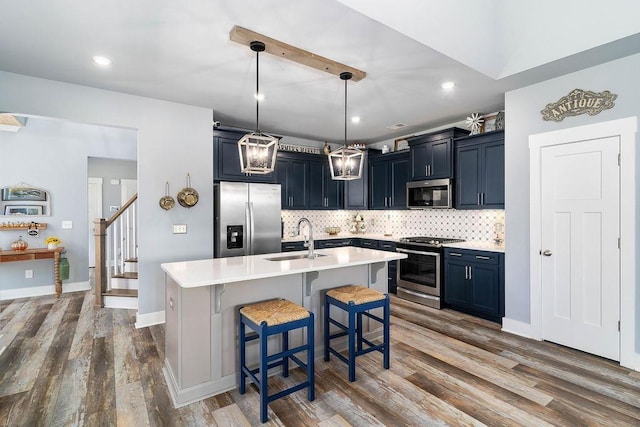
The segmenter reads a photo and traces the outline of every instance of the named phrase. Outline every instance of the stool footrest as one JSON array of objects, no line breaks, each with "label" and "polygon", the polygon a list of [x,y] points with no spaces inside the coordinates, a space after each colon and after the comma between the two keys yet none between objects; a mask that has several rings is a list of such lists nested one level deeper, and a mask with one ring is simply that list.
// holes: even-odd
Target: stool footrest
[{"label": "stool footrest", "polygon": [[286,396],[292,393],[302,389],[310,386],[310,382],[306,380],[306,382],[301,383],[279,392],[269,396],[267,396],[267,401],[270,402]]}]

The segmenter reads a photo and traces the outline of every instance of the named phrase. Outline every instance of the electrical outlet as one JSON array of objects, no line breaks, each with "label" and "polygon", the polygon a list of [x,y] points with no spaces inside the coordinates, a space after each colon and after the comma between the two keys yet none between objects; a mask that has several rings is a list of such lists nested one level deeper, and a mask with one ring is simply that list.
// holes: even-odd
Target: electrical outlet
[{"label": "electrical outlet", "polygon": [[25,277],[26,279],[30,279],[33,278],[33,270],[25,270]]},{"label": "electrical outlet", "polygon": [[72,229],[73,225],[73,222],[71,221],[62,221],[62,228],[65,229]]},{"label": "electrical outlet", "polygon": [[185,224],[173,224],[173,234],[186,234],[187,232],[187,225]]}]

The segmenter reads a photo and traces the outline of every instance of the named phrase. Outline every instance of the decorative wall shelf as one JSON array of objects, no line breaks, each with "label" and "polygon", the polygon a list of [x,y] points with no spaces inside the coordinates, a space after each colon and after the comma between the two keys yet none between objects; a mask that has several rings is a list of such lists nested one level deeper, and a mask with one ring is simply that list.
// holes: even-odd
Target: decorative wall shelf
[{"label": "decorative wall shelf", "polygon": [[[22,222],[19,223],[9,223],[8,225],[4,225],[0,223],[0,231],[24,230],[28,230],[32,223]],[[42,230],[46,229],[48,224],[40,222],[41,223],[36,223],[36,227],[38,230]]]}]

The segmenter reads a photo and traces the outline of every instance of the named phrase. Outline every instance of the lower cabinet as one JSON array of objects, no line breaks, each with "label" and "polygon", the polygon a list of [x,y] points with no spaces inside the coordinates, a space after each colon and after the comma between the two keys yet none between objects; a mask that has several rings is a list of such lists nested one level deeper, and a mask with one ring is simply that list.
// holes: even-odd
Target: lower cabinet
[{"label": "lower cabinet", "polygon": [[342,239],[334,239],[318,240],[314,241],[314,246],[316,249],[331,248],[349,246],[353,246],[352,239],[348,238]]},{"label": "lower cabinet", "polygon": [[282,242],[281,245],[281,252],[300,251],[305,250],[304,243],[303,241],[292,241],[290,242]]},{"label": "lower cabinet", "polygon": [[449,307],[499,323],[504,315],[504,253],[461,249],[445,248],[444,254],[445,266],[444,301]]}]

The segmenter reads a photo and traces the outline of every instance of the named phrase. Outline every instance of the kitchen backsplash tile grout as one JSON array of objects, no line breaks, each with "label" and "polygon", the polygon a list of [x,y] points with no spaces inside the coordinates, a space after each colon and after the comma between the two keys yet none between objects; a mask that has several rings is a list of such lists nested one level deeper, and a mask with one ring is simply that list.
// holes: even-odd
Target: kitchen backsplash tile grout
[{"label": "kitchen backsplash tile grout", "polygon": [[419,236],[428,236],[458,238],[470,241],[491,241],[495,235],[494,227],[496,223],[504,224],[505,215],[504,210],[439,210],[397,210],[393,211],[373,210],[352,211],[344,210],[325,211],[321,210],[282,210],[282,216],[285,223],[284,232],[286,237],[294,232],[299,219],[305,217],[309,219],[317,233],[324,233],[324,228],[337,226],[342,229],[340,235],[351,236],[349,230],[354,216],[359,213],[364,218],[368,233],[377,233],[382,234],[390,230],[396,237]]}]

